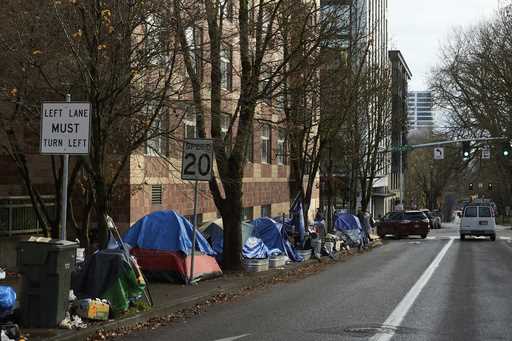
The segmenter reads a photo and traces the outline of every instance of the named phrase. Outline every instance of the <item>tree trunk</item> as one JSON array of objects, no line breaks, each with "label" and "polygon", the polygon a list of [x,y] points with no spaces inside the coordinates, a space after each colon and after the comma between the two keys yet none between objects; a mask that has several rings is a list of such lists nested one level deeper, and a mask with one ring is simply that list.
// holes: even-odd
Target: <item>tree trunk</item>
[{"label": "tree trunk", "polygon": [[242,268],[241,259],[242,246],[241,225],[242,201],[242,185],[241,178],[237,179],[233,178],[233,183],[224,187],[226,195],[229,200],[224,200],[220,208],[221,215],[223,220],[224,236],[224,268],[228,270],[239,270]]}]

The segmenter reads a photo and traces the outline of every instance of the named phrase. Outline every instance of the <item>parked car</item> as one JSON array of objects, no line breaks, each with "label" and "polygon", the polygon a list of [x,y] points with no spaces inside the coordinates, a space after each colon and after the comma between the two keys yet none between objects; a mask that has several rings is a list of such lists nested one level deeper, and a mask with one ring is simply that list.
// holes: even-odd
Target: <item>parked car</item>
[{"label": "parked car", "polygon": [[377,232],[380,238],[382,238],[389,234],[399,237],[405,237],[411,235],[418,235],[422,238],[426,238],[430,230],[430,223],[428,218],[423,211],[415,210],[417,211],[393,212],[386,214],[378,225]]},{"label": "parked car", "polygon": [[431,230],[432,229],[440,229],[441,227],[441,220],[440,216],[432,212],[427,209],[422,209],[421,211],[426,215],[429,220]]},{"label": "parked car", "polygon": [[469,205],[464,208],[463,214],[460,225],[460,239],[465,241],[465,237],[469,235],[476,236],[488,236],[493,242],[496,238],[496,227],[494,211],[490,205],[480,205]]}]

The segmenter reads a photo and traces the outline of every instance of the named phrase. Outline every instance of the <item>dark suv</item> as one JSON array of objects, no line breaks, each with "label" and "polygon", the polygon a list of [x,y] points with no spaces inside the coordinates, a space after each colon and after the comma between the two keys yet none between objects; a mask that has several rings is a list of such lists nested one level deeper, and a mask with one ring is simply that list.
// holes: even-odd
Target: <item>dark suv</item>
[{"label": "dark suv", "polygon": [[398,237],[403,237],[411,235],[418,235],[425,239],[428,234],[430,229],[430,223],[428,217],[421,211],[407,211],[403,212],[391,212],[385,215],[381,222],[379,222],[377,229],[378,236],[382,238],[388,234],[394,235]]}]

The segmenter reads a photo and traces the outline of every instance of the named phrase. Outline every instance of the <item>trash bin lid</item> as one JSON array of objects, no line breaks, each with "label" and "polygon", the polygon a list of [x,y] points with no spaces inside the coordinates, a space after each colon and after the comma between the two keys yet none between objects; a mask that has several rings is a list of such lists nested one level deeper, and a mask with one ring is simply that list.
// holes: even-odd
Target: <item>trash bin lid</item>
[{"label": "trash bin lid", "polygon": [[43,246],[41,245],[46,245],[49,247],[54,248],[63,248],[74,247],[74,248],[78,247],[78,243],[71,241],[64,240],[54,239],[43,237],[31,236],[28,240],[24,241],[20,241],[19,244],[23,245],[24,244],[33,244],[31,245],[37,244]]}]

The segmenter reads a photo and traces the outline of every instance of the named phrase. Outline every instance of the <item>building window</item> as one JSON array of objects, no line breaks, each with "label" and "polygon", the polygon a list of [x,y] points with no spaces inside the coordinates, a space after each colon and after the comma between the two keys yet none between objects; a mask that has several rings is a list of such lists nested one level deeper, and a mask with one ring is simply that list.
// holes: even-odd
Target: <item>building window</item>
[{"label": "building window", "polygon": [[267,204],[269,205],[262,205],[261,208],[261,217],[271,217],[271,204]]},{"label": "building window", "polygon": [[165,32],[163,23],[160,17],[153,14],[149,14],[146,18],[144,25],[144,48],[146,56],[150,64],[155,65],[163,65],[167,63],[169,55],[167,47],[165,43]]},{"label": "building window", "polygon": [[244,221],[249,221],[253,220],[254,216],[253,207],[243,207],[242,209],[242,213],[241,220]]},{"label": "building window", "polygon": [[254,141],[252,132],[251,131],[248,140],[248,142],[246,146],[246,151],[245,155],[246,157],[246,161],[253,162],[254,162],[253,147],[254,149]]},{"label": "building window", "polygon": [[277,161],[278,165],[286,165],[286,156],[287,152],[286,143],[286,131],[282,128],[278,130],[277,147]]},{"label": "building window", "polygon": [[163,188],[161,184],[159,185],[151,185],[151,204],[154,205],[162,205],[162,200]]},{"label": "building window", "polygon": [[189,51],[190,58],[192,66],[198,78],[202,78],[202,31],[200,28],[193,26],[185,28],[185,35]]},{"label": "building window", "polygon": [[[151,156],[158,156],[164,154],[164,139],[163,132],[162,119],[158,116],[153,119],[153,121],[147,132],[147,139],[145,143],[145,154]],[[147,106],[146,113],[150,117],[156,114],[153,111],[153,106]]]},{"label": "building window", "polygon": [[232,91],[233,72],[232,71],[232,48],[229,46],[224,44],[221,48],[220,55],[220,62],[221,82],[221,86],[228,91]]},{"label": "building window", "polygon": [[271,164],[271,129],[270,125],[266,124],[265,123],[262,127],[261,136],[261,162]]},{"label": "building window", "polygon": [[184,118],[184,125],[185,133],[184,135],[186,139],[190,139],[197,138],[196,115],[192,113],[187,113]]},{"label": "building window", "polygon": [[270,71],[268,67],[267,68],[266,66],[265,71],[261,72],[259,85],[259,89],[260,95],[263,99],[266,104],[271,105],[272,103],[272,96],[273,92],[272,87],[272,76]]}]

